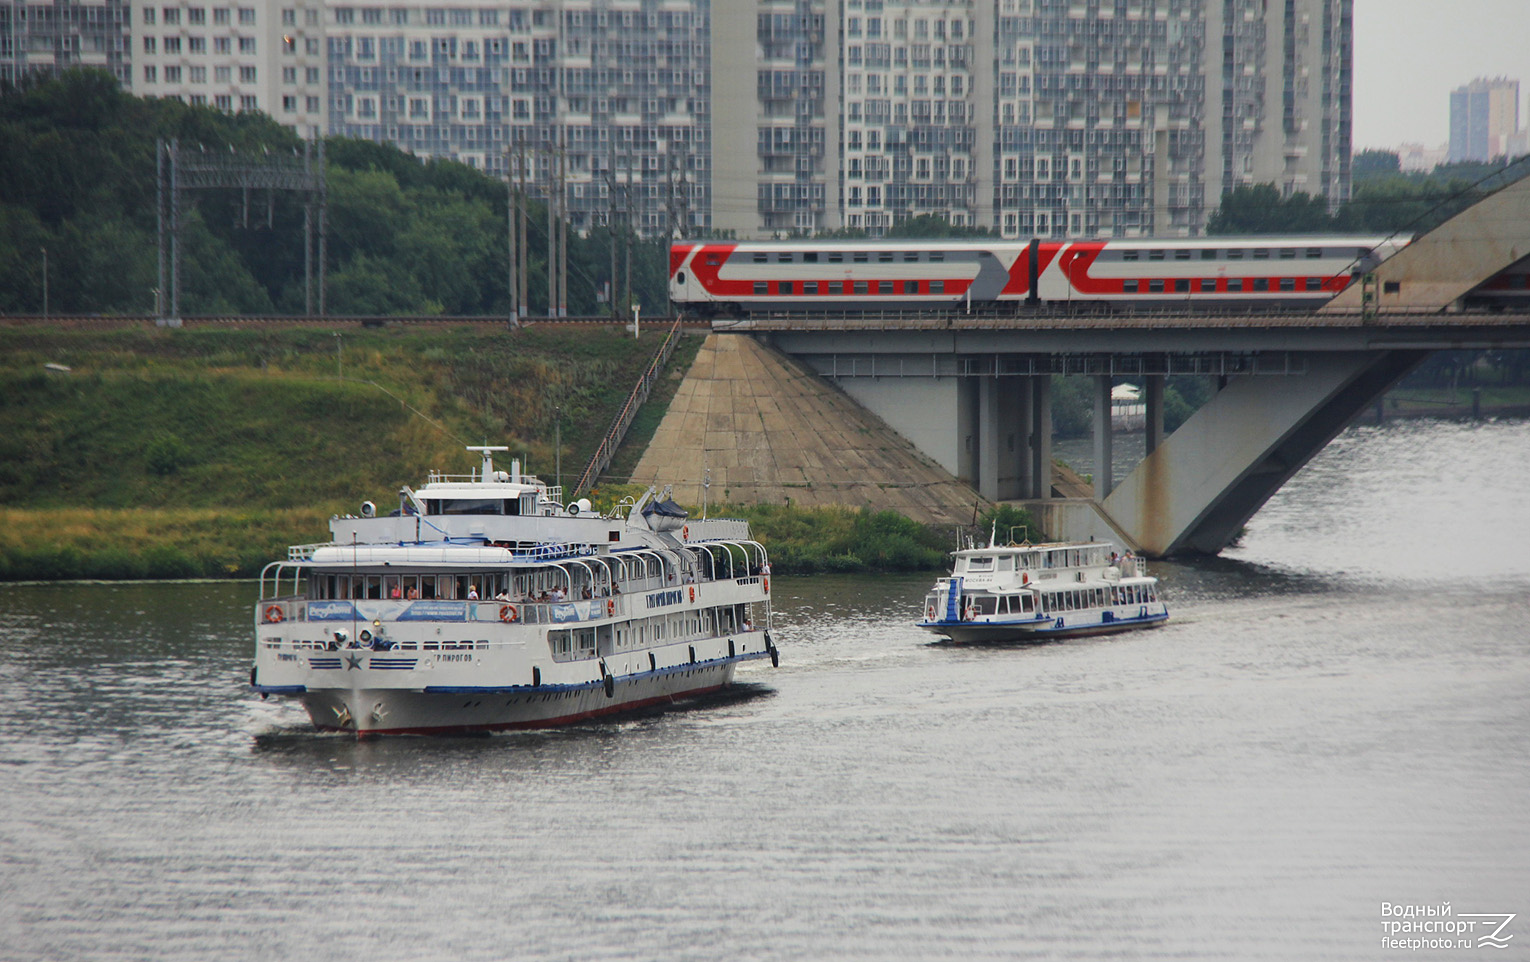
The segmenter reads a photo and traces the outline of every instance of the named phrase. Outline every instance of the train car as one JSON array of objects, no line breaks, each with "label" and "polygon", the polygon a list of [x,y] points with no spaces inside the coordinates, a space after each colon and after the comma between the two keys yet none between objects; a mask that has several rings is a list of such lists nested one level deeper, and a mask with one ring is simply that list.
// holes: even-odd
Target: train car
[{"label": "train car", "polygon": [[779,312],[956,311],[1013,312],[1028,308],[1119,309],[1298,309],[1321,305],[1405,244],[1405,239],[1358,236],[1271,236],[1252,238],[1003,241],[998,239],[932,240],[741,242],[682,241],[671,245],[669,294],[679,311],[707,316]]}]

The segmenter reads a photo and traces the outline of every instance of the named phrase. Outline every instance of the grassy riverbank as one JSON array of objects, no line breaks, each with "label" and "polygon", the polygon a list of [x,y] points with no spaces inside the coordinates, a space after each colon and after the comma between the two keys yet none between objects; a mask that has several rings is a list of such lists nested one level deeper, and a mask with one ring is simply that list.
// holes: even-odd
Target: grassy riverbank
[{"label": "grassy riverbank", "polygon": [[[354,511],[363,498],[387,506],[401,484],[418,484],[432,468],[463,474],[477,464],[463,444],[506,443],[541,477],[553,482],[561,420],[563,480],[571,484],[658,344],[657,334],[637,341],[617,330],[530,328],[515,332],[467,326],[329,330],[281,328],[98,331],[0,328],[0,580],[250,577],[292,544],[327,540],[330,515]],[[954,542],[950,531],[931,531],[895,513],[764,505],[714,507],[711,513],[747,517],[783,572],[938,569]],[[702,339],[687,337],[637,420],[614,473],[650,438]],[[607,484],[597,499],[609,502],[642,489]]]}]

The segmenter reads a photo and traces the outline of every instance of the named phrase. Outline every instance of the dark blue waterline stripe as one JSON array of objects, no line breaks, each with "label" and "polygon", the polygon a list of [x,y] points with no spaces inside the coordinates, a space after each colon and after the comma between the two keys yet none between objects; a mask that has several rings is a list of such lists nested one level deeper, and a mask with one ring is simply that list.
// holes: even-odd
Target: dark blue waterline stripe
[{"label": "dark blue waterline stripe", "polygon": [[[428,686],[422,690],[429,694],[483,694],[540,693],[593,690],[603,687],[604,679],[597,679],[593,681],[573,684],[558,684],[499,686]],[[726,657],[689,663],[643,672],[613,676],[614,681],[618,683],[678,674],[723,664],[769,657],[768,651],[742,653],[731,658]]]}]

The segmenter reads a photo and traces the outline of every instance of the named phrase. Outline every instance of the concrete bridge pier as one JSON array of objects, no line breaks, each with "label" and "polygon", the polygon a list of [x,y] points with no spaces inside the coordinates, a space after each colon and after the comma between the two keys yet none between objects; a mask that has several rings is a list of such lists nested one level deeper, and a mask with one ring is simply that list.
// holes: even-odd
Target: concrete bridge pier
[{"label": "concrete bridge pier", "polygon": [[976,400],[975,432],[973,456],[976,465],[975,482],[980,494],[991,500],[1013,500],[1049,497],[1051,486],[1051,420],[1050,379],[1045,376],[985,376],[963,378]]},{"label": "concrete bridge pier", "polygon": [[1430,354],[1426,349],[1337,352],[1309,355],[1304,375],[1284,377],[1243,376],[1228,378],[1226,386],[1160,445],[1102,502],[1107,514],[1151,556],[1190,552],[1215,553],[1228,544],[1271,495],[1354,418]]}]

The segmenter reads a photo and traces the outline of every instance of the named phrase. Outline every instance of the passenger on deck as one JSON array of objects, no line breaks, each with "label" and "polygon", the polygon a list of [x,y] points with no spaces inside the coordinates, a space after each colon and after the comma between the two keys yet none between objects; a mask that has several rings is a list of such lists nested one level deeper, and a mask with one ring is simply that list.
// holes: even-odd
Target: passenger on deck
[{"label": "passenger on deck", "polygon": [[389,597],[392,599],[401,599],[401,591],[399,585],[395,583],[390,589],[390,593]]},{"label": "passenger on deck", "polygon": [[479,593],[477,585],[473,583],[469,588],[467,596],[467,600],[479,600]]},{"label": "passenger on deck", "polygon": [[415,600],[419,598],[419,591],[416,585],[410,585],[407,590],[406,597],[411,600]]}]

